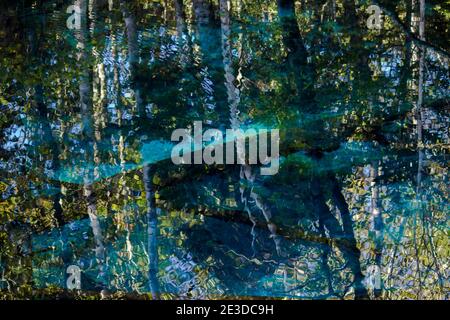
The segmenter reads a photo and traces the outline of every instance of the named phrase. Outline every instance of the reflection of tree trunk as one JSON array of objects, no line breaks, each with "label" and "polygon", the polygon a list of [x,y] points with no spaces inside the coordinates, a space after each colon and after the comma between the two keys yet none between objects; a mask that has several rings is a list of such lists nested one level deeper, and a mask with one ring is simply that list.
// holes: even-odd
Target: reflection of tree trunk
[{"label": "reflection of tree trunk", "polygon": [[186,19],[186,15],[185,14],[183,0],[175,0],[175,12],[176,18],[177,34],[178,38],[180,38],[187,33]]},{"label": "reflection of tree trunk", "polygon": [[77,34],[79,47],[78,60],[82,66],[81,74],[79,82],[79,88],[80,102],[83,125],[83,135],[86,158],[87,171],[84,177],[84,195],[87,201],[87,208],[96,247],[95,254],[99,267],[99,277],[102,282],[105,272],[104,268],[105,258],[105,248],[103,244],[103,238],[100,223],[97,214],[97,209],[95,196],[93,188],[94,174],[90,167],[94,161],[93,157],[96,147],[94,147],[95,136],[94,134],[92,116],[92,87],[90,81],[91,77],[88,65],[89,56],[87,46],[88,42],[87,19],[87,0],[77,0],[77,4],[81,9],[81,16],[82,20],[81,29]]},{"label": "reflection of tree trunk", "polygon": [[113,88],[114,96],[112,97],[112,101],[115,105],[117,111],[118,123],[119,128],[118,133],[117,149],[119,154],[119,164],[122,172],[119,179],[120,190],[117,194],[116,197],[119,202],[122,199],[121,205],[123,210],[120,214],[119,220],[123,218],[126,231],[126,245],[127,259],[131,262],[133,255],[133,246],[131,242],[130,215],[127,204],[130,199],[130,189],[126,183],[126,171],[125,167],[126,163],[125,158],[125,138],[122,131],[122,125],[121,94],[120,78],[118,64],[119,66],[119,61],[116,38],[116,34],[114,32],[111,36],[112,60],[114,61],[112,74],[113,82]]},{"label": "reflection of tree trunk", "polygon": [[[419,157],[417,179],[417,191],[418,193],[421,187],[423,169],[424,155],[423,146],[424,142],[423,139],[423,123],[424,119],[423,110],[423,103],[424,81],[424,70],[425,60],[426,48],[422,47],[419,47],[419,81],[418,90],[417,113],[416,115],[417,119],[417,143],[419,151]],[[420,0],[420,12],[419,33],[420,39],[425,42],[425,0]]]},{"label": "reflection of tree trunk", "polygon": [[[421,46],[419,48],[419,70],[418,97],[416,113],[417,129],[418,166],[417,177],[416,197],[418,204],[418,210],[422,215],[422,207],[421,190],[424,160],[423,121],[423,107],[424,73],[425,60],[426,48]],[[417,298],[421,300],[422,290],[422,280],[419,257],[419,247],[417,243],[416,225],[417,219],[417,214],[415,217],[414,232],[413,237],[416,256],[416,263],[419,285]],[[419,36],[420,40],[425,41],[425,0],[420,0]]]},{"label": "reflection of tree trunk", "polygon": [[[240,129],[240,122],[238,116],[239,111],[238,108],[240,101],[240,91],[235,85],[236,77],[235,79],[232,63],[231,32],[231,17],[230,19],[231,4],[230,0],[219,0],[220,9],[222,41],[222,53],[225,77],[225,84],[227,91],[228,102],[230,111],[230,117],[231,127],[234,129]],[[276,227],[274,223],[272,223],[272,215],[270,210],[261,198],[252,190],[250,192],[250,196],[258,208],[262,212],[267,224],[268,229],[274,241],[277,253],[281,254],[280,242],[281,240],[276,231]],[[241,166],[241,177],[251,184],[253,183],[256,177],[251,166],[247,165]],[[245,189],[241,189],[241,196],[243,200],[250,219],[255,225],[255,220],[251,213],[251,210],[247,203],[249,201],[244,197]]]},{"label": "reflection of tree trunk", "polygon": [[[381,272],[382,265],[381,265],[383,245],[383,223],[380,200],[379,199],[378,177],[378,173],[379,169],[377,161],[371,165],[371,194],[372,192],[371,201],[371,216],[372,220],[371,227],[371,231],[374,237],[375,245],[375,263],[377,267],[377,272]],[[374,294],[375,298],[380,298],[382,293],[382,287],[374,287]]]},{"label": "reflection of tree trunk", "polygon": [[293,72],[298,95],[302,104],[308,106],[313,109],[314,92],[313,88],[314,68],[309,64],[307,59],[308,55],[304,42],[299,29],[295,13],[295,2],[292,0],[278,0],[278,13],[280,18],[283,31],[283,42],[287,52],[287,60],[289,69]]},{"label": "reflection of tree trunk", "polygon": [[[364,46],[364,40],[363,40],[366,29],[361,27],[360,23],[358,21],[358,17],[356,9],[356,5],[355,0],[344,0],[344,26],[350,34],[351,51],[352,50],[356,51],[356,70],[355,68],[356,75],[355,84],[358,85],[366,86],[368,81],[370,80],[371,71],[369,67],[369,53]],[[366,87],[363,87],[363,90],[366,90]]]},{"label": "reflection of tree trunk", "polygon": [[[323,198],[323,194],[316,194],[322,190],[315,191],[316,195],[314,201],[319,214],[319,218],[328,230],[331,238],[343,238],[343,242],[347,244],[346,246],[338,245],[343,253],[350,266],[354,277],[355,299],[367,299],[368,295],[367,291],[363,284],[364,277],[361,270],[360,261],[361,252],[358,248],[354,232],[354,228],[347,202],[346,201],[341,191],[341,188],[336,178],[331,177],[332,197],[333,201],[339,210],[343,224],[342,231],[339,223],[331,213]],[[313,189],[317,189],[317,182],[313,184]]]},{"label": "reflection of tree trunk", "polygon": [[[314,86],[315,72],[314,67],[308,63],[308,54],[298,26],[295,11],[295,2],[292,0],[278,0],[278,13],[280,18],[283,31],[283,42],[287,52],[287,66],[294,74],[294,79],[297,90],[297,94],[300,99],[303,111],[310,112],[317,112],[316,108]],[[323,238],[326,238],[325,227],[329,230],[331,237],[337,239],[341,233],[339,223],[330,223],[331,214],[322,195],[317,194],[318,199],[313,199],[316,213],[319,218],[319,225]],[[331,274],[328,264],[328,256],[331,248],[327,247],[323,251],[321,264],[327,278],[329,294],[333,294],[334,290],[332,285]],[[322,124],[318,123],[315,127],[320,131]],[[355,284],[357,278],[359,274],[355,272]],[[324,201],[321,204],[320,200]],[[360,295],[359,290],[357,295]]]},{"label": "reflection of tree trunk", "polygon": [[[44,89],[41,83],[35,86],[35,97],[34,101],[38,116],[38,121],[41,125],[43,136],[48,140],[49,144],[52,165],[51,168],[53,174],[57,173],[60,168],[60,160],[59,158],[60,154],[58,144],[53,134],[48,116],[48,109],[44,97]],[[36,33],[36,28],[30,26],[29,35],[31,59],[37,58],[41,64],[45,63],[44,53],[40,47],[39,38],[41,37],[43,25],[41,24],[39,28],[40,35],[38,37]],[[59,191],[53,196],[54,217],[59,227],[64,224],[62,207],[60,202],[62,197],[61,188],[61,184],[57,178],[53,176],[55,188]]]},{"label": "reflection of tree trunk", "polygon": [[102,35],[101,28],[102,24],[97,22],[99,21],[100,16],[97,14],[102,10],[106,9],[106,0],[89,0],[89,11],[90,29],[92,33],[93,37],[97,38],[97,36],[101,36]]},{"label": "reflection of tree trunk", "polygon": [[143,175],[144,185],[146,193],[147,211],[147,219],[148,243],[149,271],[148,269],[149,284],[149,288],[153,299],[159,299],[160,295],[159,284],[157,276],[158,272],[158,258],[157,235],[158,231],[157,220],[157,212],[155,204],[155,195],[152,184],[153,175],[152,174],[152,169],[150,165],[146,165],[143,170]]},{"label": "reflection of tree trunk", "polygon": [[196,20],[197,23],[204,26],[210,24],[213,19],[212,6],[210,0],[193,0],[192,3],[193,3],[193,7]]},{"label": "reflection of tree trunk", "polygon": [[[411,49],[412,43],[411,38],[407,33],[405,36],[406,45],[405,43],[405,55],[404,62],[402,67],[401,74],[400,86],[401,94],[406,94],[407,90],[407,85],[410,74],[411,58]],[[406,15],[405,19],[408,30],[412,30],[411,29],[412,9],[412,5],[411,1],[406,1]]]},{"label": "reflection of tree trunk", "polygon": [[[433,237],[430,229],[432,229],[432,224],[429,211],[424,208],[422,202],[421,190],[422,186],[422,177],[424,170],[424,159],[425,155],[424,151],[423,122],[425,121],[425,117],[423,113],[423,109],[424,79],[425,60],[427,51],[425,46],[418,47],[420,51],[419,64],[419,82],[418,91],[417,114],[417,141],[419,153],[416,197],[419,199],[418,204],[422,217],[422,222],[424,225],[424,232],[427,234],[430,247],[431,253],[435,267],[439,285],[442,292],[444,293],[444,283],[443,276],[440,270],[440,265],[437,258]],[[425,0],[420,0],[420,10],[419,33],[419,37],[421,41],[425,41]],[[416,249],[417,267],[419,269],[419,254],[418,249]],[[420,283],[420,271],[418,269],[419,279]],[[421,293],[419,291],[419,299]],[[414,232],[414,238],[416,235]]]},{"label": "reflection of tree trunk", "polygon": [[[102,140],[101,129],[106,126],[105,111],[107,106],[106,95],[106,81],[105,68],[104,64],[101,60],[102,55],[98,52],[96,53],[94,66],[92,72],[92,80],[93,84],[92,89],[92,110],[94,115],[92,120],[94,133],[94,150],[93,159],[95,164],[94,175],[97,177],[99,175],[97,166],[100,162],[100,154],[98,148],[98,141]],[[91,33],[90,36],[98,45],[100,48],[103,39],[97,39],[98,32],[97,27],[97,21],[99,17],[98,13],[101,9],[100,5],[104,5],[103,0],[89,0],[89,12],[90,26],[89,28]]]},{"label": "reflection of tree trunk", "polygon": [[[312,202],[319,220],[319,225],[325,238],[325,229],[327,230],[331,239],[339,239],[338,245],[349,265],[354,277],[355,299],[367,299],[368,295],[367,291],[363,284],[364,277],[361,270],[360,261],[360,253],[354,235],[353,226],[347,204],[335,180],[334,182],[333,197],[341,213],[343,222],[343,230],[337,220],[332,214],[327,206],[319,178],[313,179],[313,197]],[[288,63],[289,69],[294,71],[297,89],[302,105],[306,105],[305,111],[318,112],[316,104],[314,100],[315,96],[314,88],[315,70],[314,66],[308,63],[308,54],[302,38],[300,32],[296,18],[294,1],[290,0],[278,0],[278,10],[283,30],[283,41],[288,53]],[[325,271],[329,273],[327,262],[328,249],[325,249],[322,263]],[[350,0],[346,2],[348,12],[356,12],[354,5],[354,1]],[[323,132],[323,123],[320,122],[315,125],[317,132]],[[329,284],[330,293],[333,292],[333,287]],[[330,284],[330,277],[327,277]],[[316,153],[313,149],[312,154]],[[357,23],[357,20],[351,23]],[[346,245],[342,245],[343,241]]]},{"label": "reflection of tree trunk", "polygon": [[[398,96],[399,97],[397,111],[400,116],[406,108],[406,106],[408,99],[408,83],[411,75],[412,42],[410,37],[407,33],[405,36],[405,51],[404,55],[403,64],[401,70],[398,88],[399,93]],[[412,7],[412,1],[406,1],[406,15],[405,20],[407,29],[411,31]],[[403,123],[404,119],[401,119],[402,124],[401,127],[400,132],[401,138],[403,135]]]},{"label": "reflection of tree trunk", "polygon": [[235,85],[236,77],[235,79],[232,63],[231,33],[230,8],[231,3],[230,0],[220,0],[220,15],[221,19],[222,41],[222,52],[225,75],[225,84],[227,91],[228,102],[230,110],[230,115],[231,127],[236,130],[241,126],[238,118],[238,108],[240,101],[240,91]]},{"label": "reflection of tree trunk", "polygon": [[[239,116],[240,90],[235,85],[236,79],[234,75],[234,71],[232,65],[231,30],[231,22],[230,13],[231,9],[227,0],[220,0],[220,12],[222,36],[222,52],[225,75],[225,83],[227,90],[228,101],[230,112],[230,120],[231,128],[236,130],[240,128],[241,124]],[[252,248],[255,255],[255,249],[254,247],[256,239],[256,234],[255,229],[257,225],[256,219],[253,215],[251,210],[247,193],[247,185],[242,184],[240,188],[241,200],[244,206],[244,210],[248,215],[249,219],[253,225],[251,230],[252,240]],[[247,181],[246,170],[251,175],[251,170],[250,166],[243,165],[240,170],[240,178]]]},{"label": "reflection of tree trunk", "polygon": [[336,0],[331,0],[330,12],[332,20],[333,21],[335,22],[336,20]]},{"label": "reflection of tree trunk", "polygon": [[[42,85],[38,85],[35,89],[37,108],[42,126],[43,134],[44,137],[49,140],[49,144],[51,152],[52,160],[52,170],[54,174],[58,172],[60,168],[59,151],[58,145],[56,140],[51,129],[48,117],[48,112],[47,107],[43,99],[43,90]],[[55,188],[59,191],[53,196],[54,214],[59,227],[64,224],[63,214],[63,210],[61,204],[62,193],[61,192],[61,184],[57,178],[58,177],[54,177],[55,181]]]},{"label": "reflection of tree trunk", "polygon": [[224,76],[223,59],[221,49],[221,36],[220,23],[216,18],[213,11],[213,7],[210,0],[194,0],[193,3],[199,42],[202,55],[202,60],[204,67],[202,71],[205,77],[201,86],[205,89],[205,94],[208,101],[208,109],[213,109],[217,122],[216,127],[222,127],[229,121],[223,117],[227,114],[226,110],[227,106],[227,90],[224,84]]},{"label": "reflection of tree trunk", "polygon": [[85,179],[84,190],[84,196],[86,197],[87,203],[88,214],[90,219],[91,226],[93,233],[96,246],[95,253],[96,258],[99,264],[100,274],[99,273],[100,280],[104,276],[105,248],[103,244],[103,238],[99,218],[98,220],[96,201],[95,195],[92,184],[90,183],[88,179]]},{"label": "reflection of tree trunk", "polygon": [[344,14],[344,19],[343,17],[345,27],[349,28],[351,30],[357,28],[357,16],[355,0],[343,0]]},{"label": "reflection of tree trunk", "polygon": [[118,123],[119,128],[118,133],[117,149],[119,153],[119,163],[122,173],[119,180],[120,192],[118,192],[116,197],[119,202],[122,196],[123,197],[121,217],[124,219],[124,223],[126,230],[126,245],[127,259],[132,261],[133,253],[133,248],[130,237],[131,233],[129,220],[130,220],[129,211],[127,205],[130,198],[130,190],[126,183],[126,178],[125,167],[126,163],[125,158],[125,138],[122,131],[122,120],[121,97],[121,91],[119,65],[119,54],[117,48],[117,42],[114,30],[111,36],[111,46],[113,65],[112,75],[110,75],[113,79],[113,90],[114,94],[111,100],[115,105],[117,111]]},{"label": "reflection of tree trunk", "polygon": [[[50,124],[49,113],[45,99],[43,84],[38,81],[32,81],[35,83],[34,90],[34,98],[31,102],[32,108],[36,113],[39,126],[38,133],[40,138],[47,142],[51,159],[51,166],[49,169],[53,172],[50,176],[51,182],[57,191],[52,197],[55,222],[59,228],[64,224],[63,211],[61,204],[62,194],[62,186],[56,175],[60,168],[60,152],[57,140],[54,135]],[[0,275],[0,279],[5,277],[4,276],[10,267],[18,267],[20,272],[14,280],[17,287],[33,285],[33,256],[32,229],[30,223],[22,224],[12,225],[10,230],[8,225],[5,226],[11,246],[11,262],[7,256],[4,273]],[[29,42],[28,58],[31,62],[35,62],[39,65],[45,65],[46,53],[42,45],[41,41],[46,24],[46,18],[42,17],[39,21],[39,25],[32,23],[33,19],[30,17],[25,18],[25,27]],[[35,10],[30,3],[25,3],[26,10]],[[0,270],[2,270],[2,262],[3,258],[0,251]],[[61,237],[60,239],[64,246],[64,242]]]},{"label": "reflection of tree trunk", "polygon": [[249,205],[246,193],[246,189],[249,189],[249,196],[256,207],[262,213],[267,225],[267,227],[270,233],[270,237],[273,239],[276,251],[278,255],[282,255],[281,246],[281,238],[277,232],[277,227],[272,221],[272,215],[270,207],[266,204],[264,200],[254,191],[254,185],[256,178],[256,174],[254,169],[249,165],[243,165],[241,168],[241,179],[245,179],[247,185],[245,189],[241,189],[241,196],[246,207],[250,219],[253,223],[255,228],[256,219],[251,215],[251,209]]},{"label": "reflection of tree trunk", "polygon": [[144,118],[146,114],[144,103],[140,86],[138,79],[139,53],[138,39],[136,21],[135,17],[131,10],[128,3],[124,0],[120,1],[120,6],[125,22],[127,34],[128,44],[128,59],[131,77],[132,87],[134,91],[135,95],[136,103],[136,110],[139,117]]},{"label": "reflection of tree trunk", "polygon": [[177,39],[180,52],[181,51],[180,55],[181,67],[185,68],[189,66],[191,59],[191,41],[188,29],[186,23],[186,16],[184,7],[183,0],[175,0],[175,8],[177,31]]},{"label": "reflection of tree trunk", "polygon": [[[315,0],[313,8],[313,23],[314,27],[313,28],[313,32],[317,32],[317,35],[312,38],[311,43],[311,64],[315,65],[317,64],[317,60],[320,56],[320,50],[321,52],[323,38],[319,36],[321,32],[322,23],[324,18],[324,12],[328,2],[327,0]],[[316,81],[315,77],[313,81]]]},{"label": "reflection of tree trunk", "polygon": [[[96,141],[102,140],[101,131],[106,125],[106,117],[105,112],[107,107],[106,92],[106,83],[105,66],[103,62],[97,62],[94,67],[93,74],[93,95],[94,129],[94,133]],[[93,157],[98,161],[99,157],[96,153]]]},{"label": "reflection of tree trunk", "polygon": [[225,84],[227,91],[227,95],[230,112],[230,117],[231,127],[237,130],[240,126],[240,122],[238,117],[239,113],[238,107],[240,102],[240,91],[235,85],[236,77],[235,79],[232,58],[231,35],[231,16],[230,18],[231,2],[228,0],[219,0],[221,24],[222,55],[223,60],[225,79]]},{"label": "reflection of tree trunk", "polygon": [[128,204],[130,200],[130,189],[127,185],[126,180],[126,174],[125,163],[126,165],[125,156],[125,141],[124,137],[120,131],[119,136],[119,143],[118,147],[120,164],[121,169],[121,173],[119,181],[120,188],[120,192],[118,192],[117,197],[119,199],[122,197],[123,200],[121,204],[122,206],[122,210],[121,214],[123,214],[124,223],[126,231],[126,243],[127,259],[131,262],[133,255],[133,247],[131,241],[130,218],[130,212]]},{"label": "reflection of tree trunk", "polygon": [[[22,205],[19,201],[14,209],[15,213],[21,213],[22,219],[18,219],[19,215],[14,214],[15,218],[14,221],[9,222],[7,211],[5,217],[1,217],[0,230],[0,285],[2,285],[0,292],[7,292],[17,296],[22,295],[30,289],[33,284],[33,263],[32,232],[31,225],[27,222],[23,223],[19,222],[26,217],[23,211]],[[38,50],[38,46],[36,36],[36,26],[27,24],[32,21],[30,16],[24,18],[24,28],[27,29],[30,45],[30,50],[27,50],[27,55],[24,60],[27,58],[31,60],[35,57]],[[31,101],[32,108],[37,105],[38,111],[38,116],[42,117],[42,109],[45,105],[42,100],[42,87],[36,85],[35,90],[35,101]],[[27,176],[26,164],[24,160],[18,166],[18,173]],[[21,4],[23,9],[32,11],[34,6],[30,1]],[[50,130],[47,119],[38,119],[43,122],[43,132]],[[25,134],[27,138],[32,135],[26,129]],[[7,23],[1,22],[2,27],[6,27]],[[15,29],[5,28],[7,32]],[[1,15],[0,20],[4,19],[5,15]],[[15,183],[20,184],[20,182],[17,178]],[[38,15],[38,12],[32,12],[31,15],[35,14]],[[44,62],[38,61],[39,66]],[[30,156],[26,150],[26,157]],[[3,138],[3,134],[0,134],[0,138]],[[17,5],[16,13],[19,10]],[[2,6],[2,9],[8,8]],[[22,196],[17,194],[18,198]],[[45,110],[45,118],[47,114]],[[2,286],[6,284],[6,288]],[[3,107],[0,112],[3,112]],[[7,2],[3,1],[2,4]]]},{"label": "reflection of tree trunk", "polygon": [[[112,57],[113,61],[113,90],[114,94],[112,98],[112,103],[113,102],[117,111],[117,121],[120,128],[122,125],[122,118],[123,116],[121,102],[121,92],[122,90],[120,80],[120,70],[119,72],[120,59],[119,50],[118,52],[117,36],[115,32],[111,36]],[[121,130],[118,135],[121,136]]]}]

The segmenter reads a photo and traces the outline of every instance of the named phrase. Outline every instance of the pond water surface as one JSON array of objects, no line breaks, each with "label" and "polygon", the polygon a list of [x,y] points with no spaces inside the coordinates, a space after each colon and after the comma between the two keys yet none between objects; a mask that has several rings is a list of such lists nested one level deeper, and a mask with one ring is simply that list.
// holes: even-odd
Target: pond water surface
[{"label": "pond water surface", "polygon": [[[317,299],[446,299],[449,291],[448,197],[449,131],[449,75],[448,34],[441,21],[442,8],[427,0],[425,37],[440,24],[441,31],[420,43],[418,22],[411,26],[413,38],[385,13],[381,30],[366,27],[368,1],[297,1],[251,1],[218,1],[194,0],[156,1],[80,0],[73,1],[1,1],[0,47],[0,298],[85,297],[187,299],[254,297]],[[260,164],[210,165],[175,165],[171,159],[173,130],[192,127],[199,120],[205,129],[279,129],[280,166],[276,175],[261,175]],[[418,7],[409,8],[400,4],[386,6],[404,21],[418,21]],[[73,270],[81,270],[80,283],[73,282]],[[81,288],[70,292],[70,285]]]}]

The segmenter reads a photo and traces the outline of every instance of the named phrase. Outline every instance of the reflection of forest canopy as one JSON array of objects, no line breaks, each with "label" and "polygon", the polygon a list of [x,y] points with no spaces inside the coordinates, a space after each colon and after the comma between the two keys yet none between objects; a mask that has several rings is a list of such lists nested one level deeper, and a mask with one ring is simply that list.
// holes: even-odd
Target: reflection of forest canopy
[{"label": "reflection of forest canopy", "polygon": [[[0,5],[0,80],[0,275],[0,298],[74,294],[63,291],[66,266],[84,263],[83,295],[108,296],[150,294],[151,298],[262,295],[313,298],[445,298],[448,291],[448,239],[446,232],[448,209],[448,77],[450,5],[437,1],[278,0],[274,1],[223,0],[123,1],[119,0],[35,1],[3,1]],[[273,177],[260,177],[253,166],[174,166],[167,157],[157,157],[174,129],[187,127],[199,119],[207,127],[224,129],[255,125],[281,129],[281,172]],[[366,28],[367,7],[374,3],[383,8],[382,31]],[[72,4],[81,7],[81,29],[68,30],[66,8]],[[371,286],[367,280],[372,270],[381,270],[380,286]]]}]

